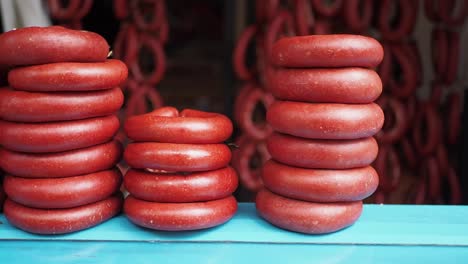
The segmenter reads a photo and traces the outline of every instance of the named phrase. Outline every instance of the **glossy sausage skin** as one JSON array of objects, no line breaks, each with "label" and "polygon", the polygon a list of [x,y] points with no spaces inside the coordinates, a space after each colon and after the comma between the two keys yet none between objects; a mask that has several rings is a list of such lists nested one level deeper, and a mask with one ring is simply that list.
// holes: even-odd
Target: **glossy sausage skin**
[{"label": "glossy sausage skin", "polygon": [[287,165],[306,168],[319,169],[347,169],[368,166],[375,160],[378,152],[378,145],[373,137],[351,140],[321,140],[305,139],[278,133],[273,133],[267,140],[267,147],[273,159]]},{"label": "glossy sausage skin", "polygon": [[381,108],[375,103],[365,104],[343,104],[309,103],[286,101],[275,101],[267,111],[267,121],[276,131],[300,137],[315,139],[353,139],[369,137],[375,135],[382,127],[384,120],[384,114]]},{"label": "glossy sausage skin", "polygon": [[[198,110],[186,109],[179,113],[174,107],[164,107],[155,110],[147,114],[129,117],[125,123],[125,132],[130,139],[137,141],[152,141],[170,143],[205,144],[213,144],[222,142],[226,140],[231,136],[233,128],[232,122],[225,116],[221,114],[199,111]],[[163,114],[172,108],[170,116]]]},{"label": "glossy sausage skin", "polygon": [[331,67],[364,67],[373,68],[380,64],[384,55],[382,46],[378,41],[372,38],[358,35],[337,34],[335,35],[316,35],[282,38],[274,44],[271,54],[271,59],[274,64],[281,67],[306,68],[318,67],[322,68]]},{"label": "glossy sausage skin", "polygon": [[84,205],[96,202],[105,199],[118,191],[122,180],[122,176],[116,168],[115,170],[108,170],[90,174],[64,178],[54,178],[34,179],[22,178],[10,175],[6,176],[4,181],[5,191],[10,199],[22,205],[35,208],[52,209],[70,208]]},{"label": "glossy sausage skin", "polygon": [[237,202],[233,196],[229,196],[225,198],[217,200],[213,200],[205,202],[183,203],[163,203],[149,202],[137,199],[129,195],[124,202],[124,212],[129,219],[135,224],[148,228],[167,231],[183,231],[205,229],[220,225],[231,219],[237,211]]},{"label": "glossy sausage skin", "polygon": [[135,198],[147,201],[176,203],[197,202],[220,199],[231,195],[236,189],[238,185],[238,179],[236,171],[230,167],[226,167],[221,169],[190,174],[186,175],[180,174],[169,174],[153,173],[140,170],[129,170],[124,177],[124,183],[126,188]]},{"label": "glossy sausage skin", "polygon": [[373,70],[361,68],[349,67],[348,68],[330,69],[296,69],[278,68],[268,72],[268,89],[277,99],[286,100],[308,102],[331,103],[370,103],[377,99],[382,92],[382,83],[377,73]]},{"label": "glossy sausage skin", "polygon": [[143,169],[147,168],[175,172],[189,172],[213,170],[219,169],[227,166],[231,159],[231,151],[225,144],[186,144],[164,143],[148,143],[134,143],[128,144],[124,152],[124,158],[130,167],[138,169]]},{"label": "glossy sausage skin", "polygon": [[326,203],[314,203],[286,198],[275,194],[265,189],[264,189],[257,194],[256,201],[256,208],[261,217],[272,224],[281,228],[292,231],[309,234],[321,234],[334,232],[347,227],[357,221],[361,214],[362,210],[362,201],[352,202]]},{"label": "glossy sausage skin", "polygon": [[123,104],[124,96],[120,88],[117,87],[112,89],[99,91],[77,92],[36,93],[12,90],[5,88],[0,88],[0,118],[5,120],[19,122],[40,122],[63,121],[76,120],[109,115],[118,111]]},{"label": "glossy sausage skin", "polygon": [[19,177],[32,178],[52,178],[76,176],[100,171],[108,169],[114,166],[120,160],[122,149],[120,142],[116,141],[111,141],[103,144],[81,149],[56,153],[52,153],[34,154],[10,151],[5,149],[0,149],[0,166],[5,172]]},{"label": "glossy sausage skin", "polygon": [[375,170],[370,166],[359,168],[340,170],[306,169],[284,165],[270,159],[263,167],[262,176],[265,187],[277,194],[294,199],[313,202],[346,202],[363,200],[371,195],[378,188],[379,178]]},{"label": "glossy sausage skin", "polygon": [[0,120],[0,145],[10,150],[14,151],[32,153],[60,152],[89,147],[109,141],[115,135],[119,128],[119,119],[113,115],[112,116],[93,118],[80,120],[46,123],[19,123],[4,121]]},{"label": "glossy sausage skin", "polygon": [[109,46],[105,39],[96,33],[85,31],[72,30],[59,26],[52,26],[50,27],[29,27],[13,30],[5,33],[0,36],[0,64],[12,66],[33,65],[60,62],[98,62],[103,61],[107,58],[109,50]]},{"label": "glossy sausage skin", "polygon": [[67,62],[46,64],[16,68],[10,71],[8,75],[8,80],[10,87],[20,90],[36,92],[47,91],[90,91],[110,89],[119,86],[125,82],[128,74],[128,70],[125,64],[119,60],[110,59],[103,62],[92,62],[85,63]]},{"label": "glossy sausage skin", "polygon": [[89,228],[106,221],[119,213],[122,205],[122,195],[119,193],[98,202],[77,207],[65,209],[55,209],[51,210],[43,209],[39,209],[23,206],[9,199],[6,200],[4,207],[4,214],[8,221],[13,225],[27,232],[39,234],[63,234],[70,233]]}]

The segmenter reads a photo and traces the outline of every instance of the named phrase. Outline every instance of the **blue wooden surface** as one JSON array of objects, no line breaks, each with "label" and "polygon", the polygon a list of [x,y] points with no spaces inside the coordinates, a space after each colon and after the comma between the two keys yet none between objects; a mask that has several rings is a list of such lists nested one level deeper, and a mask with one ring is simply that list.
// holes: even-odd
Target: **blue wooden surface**
[{"label": "blue wooden surface", "polygon": [[0,215],[0,263],[24,263],[32,261],[36,263],[114,263],[118,262],[139,263],[248,263],[254,262],[289,263],[457,263],[468,263],[468,206],[422,206],[366,205],[362,216],[356,224],[344,230],[328,235],[313,236],[290,232],[275,228],[258,217],[252,204],[240,204],[239,211],[233,219],[220,227],[194,232],[159,232],[138,227],[132,224],[123,216],[119,216],[97,227],[67,235],[53,236],[39,236],[20,231],[10,226],[4,217]]}]

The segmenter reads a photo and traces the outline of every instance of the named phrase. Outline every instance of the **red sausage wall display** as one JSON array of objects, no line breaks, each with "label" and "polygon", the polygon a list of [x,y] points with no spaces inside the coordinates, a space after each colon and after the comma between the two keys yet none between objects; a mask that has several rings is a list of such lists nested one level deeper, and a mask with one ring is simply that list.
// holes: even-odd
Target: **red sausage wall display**
[{"label": "red sausage wall display", "polygon": [[[9,197],[5,206],[5,216],[11,224],[28,232],[43,234],[59,234],[73,232],[94,226],[116,215],[120,210],[122,203],[120,191],[123,176],[114,168],[121,158],[122,150],[121,143],[112,139],[121,125],[116,115],[124,101],[123,94],[118,86],[125,82],[128,72],[126,65],[119,60],[107,60],[109,48],[104,38],[92,32],[71,30],[59,26],[23,28],[0,35],[0,46],[2,53],[0,60],[0,68],[12,68],[8,73],[8,87],[0,88],[0,168],[7,173],[5,180],[5,190]],[[85,0],[82,6],[75,0],[65,9],[55,7],[54,14],[76,10],[71,16],[78,20],[89,10],[91,1]],[[72,24],[80,25],[75,19]]]},{"label": "red sausage wall display", "polygon": [[270,71],[267,76],[270,90],[277,99],[267,110],[267,121],[275,131],[267,139],[266,144],[272,159],[263,165],[262,177],[265,188],[258,193],[256,199],[256,207],[260,216],[272,224],[284,229],[309,234],[320,234],[334,232],[349,226],[357,221],[362,211],[362,200],[373,194],[379,186],[379,174],[370,166],[378,155],[378,145],[373,136],[377,134],[390,140],[398,136],[403,128],[387,134],[378,134],[384,123],[384,112],[374,101],[382,94],[382,82],[377,73],[369,68],[376,67],[383,59],[383,48],[375,39],[353,35],[313,35],[301,37],[283,38],[276,42],[270,55],[277,68]]},{"label": "red sausage wall display", "polygon": [[124,177],[124,184],[130,194],[124,202],[124,212],[133,223],[145,227],[158,230],[172,231],[195,230],[213,227],[224,223],[234,216],[237,209],[237,203],[232,194],[238,186],[238,179],[236,171],[228,165],[231,160],[231,152],[228,146],[221,143],[231,136],[232,130],[232,122],[223,115],[190,109],[186,109],[180,112],[174,107],[162,107],[150,113],[134,116],[125,121],[125,130],[129,138],[138,141],[129,144],[124,153],[124,157],[127,163],[131,168]]}]

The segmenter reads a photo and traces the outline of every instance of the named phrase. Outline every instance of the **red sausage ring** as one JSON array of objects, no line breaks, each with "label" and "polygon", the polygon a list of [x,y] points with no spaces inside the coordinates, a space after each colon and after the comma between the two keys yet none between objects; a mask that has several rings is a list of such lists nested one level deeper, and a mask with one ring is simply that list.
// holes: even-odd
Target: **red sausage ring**
[{"label": "red sausage ring", "polygon": [[367,166],[371,164],[376,158],[378,151],[378,145],[373,137],[351,140],[316,140],[300,138],[277,133],[275,132],[266,141],[268,149],[273,159],[287,165],[306,168],[317,169],[346,169]]},{"label": "red sausage ring", "polygon": [[3,88],[0,89],[0,118],[4,120],[19,122],[42,122],[63,121],[76,120],[110,115],[117,112],[123,104],[124,96],[120,88],[115,88],[106,90],[89,92],[68,92],[46,93],[34,93],[11,90]]},{"label": "red sausage ring", "polygon": [[[418,114],[416,119],[414,123],[414,128],[412,132],[413,140],[416,149],[419,154],[423,156],[427,156],[435,151],[440,140],[440,121],[435,109],[431,104],[422,105],[421,110]],[[428,134],[424,137],[426,142],[423,142],[422,127],[423,122],[425,122],[427,127],[425,130]]]},{"label": "red sausage ring", "polygon": [[459,94],[458,93],[454,93],[448,96],[448,128],[447,139],[449,144],[453,145],[457,143],[460,134],[461,126],[461,99]]},{"label": "red sausage ring", "polygon": [[313,10],[319,15],[326,17],[333,17],[339,14],[340,11],[344,1],[340,0],[333,0],[331,4],[326,3],[330,1],[320,0],[311,0],[311,3],[313,7]]},{"label": "red sausage ring", "polygon": [[363,67],[372,68],[377,66],[382,60],[384,55],[382,46],[378,41],[372,38],[363,36],[342,34],[337,34],[333,35],[315,35],[296,37],[282,38],[275,43],[270,54],[272,63],[281,67],[305,68],[318,67]]},{"label": "red sausage ring", "polygon": [[0,149],[0,166],[5,172],[19,177],[32,178],[52,178],[76,176],[100,171],[108,169],[112,167],[120,160],[122,148],[121,144],[117,141],[112,141],[107,143],[86,148],[58,153],[47,153],[35,154],[15,152],[4,149]]},{"label": "red sausage ring", "polygon": [[315,139],[352,139],[369,137],[375,135],[382,127],[384,120],[384,114],[381,108],[375,103],[365,104],[343,104],[309,103],[286,101],[275,101],[270,107],[267,112],[267,121],[276,131],[300,137]]},{"label": "red sausage ring", "polygon": [[446,148],[444,144],[438,144],[436,151],[435,156],[437,162],[437,166],[439,170],[439,175],[447,175],[450,165]]},{"label": "red sausage ring", "polygon": [[231,195],[236,189],[238,185],[238,179],[236,171],[230,167],[226,167],[218,170],[195,173],[187,175],[177,174],[171,174],[153,173],[132,169],[127,172],[124,178],[125,187],[135,198],[147,201],[157,202],[172,203],[200,202],[224,198]]},{"label": "red sausage ring", "polygon": [[378,75],[375,71],[368,69],[353,67],[346,68],[324,69],[296,69],[278,68],[269,72],[268,77],[270,85],[268,91],[272,93],[277,99],[285,100],[309,102],[332,103],[370,103],[376,100],[382,92],[382,82]]},{"label": "red sausage ring", "polygon": [[379,186],[383,191],[388,193],[396,190],[400,184],[401,178],[401,165],[399,157],[396,152],[394,148],[390,145],[379,145],[379,152],[375,161],[374,166],[379,175]]},{"label": "red sausage ring", "polygon": [[256,153],[258,153],[260,160],[261,166],[271,157],[266,147],[265,143],[261,141],[257,141],[246,138],[246,140],[240,142],[239,147],[238,153],[236,155],[236,159],[233,158],[232,165],[237,169],[239,176],[242,187],[243,186],[247,189],[253,192],[258,192],[263,186],[263,182],[261,176],[261,167],[257,168],[251,168],[251,161],[255,156]]},{"label": "red sausage ring", "polygon": [[[126,120],[124,128],[126,133],[129,138],[135,141],[152,141],[168,143],[208,144],[220,143],[226,140],[231,136],[233,129],[232,122],[225,116],[221,114],[194,110],[190,109],[186,109],[179,113],[177,110],[171,107],[163,107],[147,114],[131,117]],[[166,112],[166,108],[170,108],[174,109],[173,115],[169,116],[166,115],[160,116],[161,111]]]},{"label": "red sausage ring", "polygon": [[62,178],[28,179],[7,175],[4,180],[5,191],[10,199],[22,205],[35,208],[54,209],[71,208],[97,202],[102,200],[110,196],[119,190],[122,180],[122,176],[118,170],[107,170],[104,171],[72,177]]},{"label": "red sausage ring", "polygon": [[[81,4],[79,8],[76,12],[74,12],[71,18],[72,21],[79,21],[88,14],[91,9],[93,4],[93,0],[81,0]],[[78,29],[82,28],[81,27],[81,24],[79,27],[75,27]]]},{"label": "red sausage ring", "polygon": [[[163,0],[145,1],[138,1],[132,0],[134,1],[129,1],[130,5],[130,8],[132,12],[132,17],[135,24],[140,30],[145,31],[154,31],[159,29],[163,23],[165,19],[165,6]],[[148,6],[145,6],[145,12],[152,11],[151,19],[148,23],[145,18],[148,17],[141,12],[140,3],[149,4],[153,6],[148,9],[147,10]]]},{"label": "red sausage ring", "polygon": [[383,86],[386,87],[388,86],[392,73],[392,68],[393,60],[392,54],[391,45],[387,43],[383,43],[383,49],[384,55],[382,60],[380,64],[377,69],[378,75],[380,76]]},{"label": "red sausage ring", "polygon": [[240,37],[234,50],[233,55],[233,68],[239,79],[244,80],[249,80],[253,78],[255,74],[255,68],[249,70],[246,64],[247,50],[248,46],[254,39],[257,33],[257,26],[254,24],[245,28]]},{"label": "red sausage ring", "polygon": [[38,209],[24,206],[9,199],[6,200],[4,207],[4,213],[7,220],[13,225],[27,232],[41,234],[61,234],[70,233],[85,229],[90,228],[108,220],[120,212],[122,204],[122,195],[119,193],[103,200],[94,203],[72,208],[48,210],[49,209]]},{"label": "red sausage ring", "polygon": [[148,143],[132,143],[128,145],[124,152],[124,158],[130,167],[138,169],[143,169],[147,168],[175,172],[191,172],[213,170],[219,169],[228,165],[231,159],[231,152],[227,145],[221,144],[186,144],[164,143]]},{"label": "red sausage ring", "polygon": [[310,29],[313,28],[314,24],[314,15],[313,17],[310,1],[306,0],[296,0],[295,3],[295,10],[294,14],[296,25],[296,30],[299,36],[302,36],[309,35]]},{"label": "red sausage ring", "polygon": [[[380,6],[378,18],[378,27],[384,39],[390,41],[399,41],[410,34],[415,26],[417,15],[418,6],[414,3],[412,3],[416,1],[398,0],[382,0],[380,2]],[[391,4],[397,4],[399,8],[398,9],[400,16],[398,25],[393,29],[390,22],[391,8]]]},{"label": "red sausage ring", "polygon": [[271,56],[272,50],[274,45],[277,40],[282,38],[286,36],[294,36],[295,34],[294,22],[292,16],[289,12],[285,11],[281,11],[274,19],[271,23],[267,28],[265,35],[265,43],[264,41],[265,49],[265,54],[267,54],[268,58]]},{"label": "red sausage ring", "polygon": [[274,97],[269,93],[263,91],[257,87],[249,92],[245,97],[241,103],[240,108],[239,119],[239,125],[246,134],[253,139],[258,140],[262,140],[269,136],[272,132],[272,128],[268,125],[269,124],[265,121],[258,123],[254,123],[253,116],[254,118],[255,106],[259,103],[263,105],[267,111],[274,101]]},{"label": "red sausage ring", "polygon": [[73,30],[68,29],[58,26],[52,26],[50,27],[30,27],[13,30],[0,35],[0,65],[17,66],[32,65],[63,62],[102,62],[106,60],[109,52],[109,45],[103,37],[93,32]]},{"label": "red sausage ring", "polygon": [[444,80],[446,84],[453,84],[457,77],[458,73],[458,69],[460,57],[460,36],[458,32],[451,32],[448,34],[449,44],[448,51],[447,66],[444,77]]},{"label": "red sausage ring", "polygon": [[160,41],[158,39],[154,38],[149,35],[145,34],[139,34],[139,41],[140,45],[138,50],[141,51],[144,46],[148,47],[150,51],[151,50],[154,66],[150,73],[146,75],[142,70],[143,65],[141,65],[139,59],[136,59],[132,65],[131,63],[130,69],[133,76],[137,81],[142,82],[148,84],[154,85],[160,82],[164,75],[166,68],[166,61],[164,51]]},{"label": "red sausage ring", "polygon": [[164,101],[161,95],[155,88],[148,84],[140,84],[132,79],[128,79],[128,88],[132,93],[128,99],[126,108],[126,112],[127,116],[140,115],[146,113],[147,109],[147,98],[151,104],[151,109],[156,109],[161,107],[164,105]]},{"label": "red sausage ring", "polygon": [[75,63],[67,62],[39,65],[17,68],[10,71],[8,75],[8,81],[11,87],[15,89],[35,92],[40,91],[88,91],[110,89],[119,86],[125,82],[128,74],[128,70],[125,64],[119,60],[110,59],[104,62],[86,63]]},{"label": "red sausage ring", "polygon": [[47,1],[49,10],[52,17],[59,20],[71,20],[74,16],[74,14],[78,11],[80,6],[81,0],[70,0],[68,1],[68,5],[66,7],[62,7],[61,4],[62,1],[58,0],[49,0]]},{"label": "red sausage ring", "polygon": [[449,49],[448,36],[447,31],[439,28],[433,28],[431,36],[432,58],[433,68],[437,74],[443,76],[447,69],[448,57]]},{"label": "red sausage ring", "polygon": [[137,199],[131,196],[125,198],[124,207],[124,212],[131,222],[137,225],[152,229],[168,231],[183,231],[204,229],[214,227],[222,224],[228,221],[233,217],[237,210],[237,202],[233,196],[229,196],[225,198],[203,202],[183,203],[165,203],[149,202]]},{"label": "red sausage ring", "polygon": [[84,148],[107,142],[117,133],[120,125],[119,120],[115,115],[81,120],[46,123],[17,123],[0,120],[0,145],[10,150],[14,151],[32,153],[39,153],[68,151],[76,149]]},{"label": "red sausage ring", "polygon": [[138,52],[138,40],[139,42],[137,30],[133,24],[128,23],[123,25],[120,30],[117,34],[114,44],[113,54],[115,58],[122,60],[127,65],[132,65],[137,60]]},{"label": "red sausage ring", "polygon": [[[344,20],[346,21],[346,25],[354,32],[360,33],[365,31],[369,28],[372,21],[372,17],[374,6],[374,0],[347,0],[343,2],[344,6]],[[361,11],[361,2],[363,6]]]},{"label": "red sausage ring", "polygon": [[410,141],[407,137],[405,137],[401,139],[400,142],[402,149],[404,160],[405,160],[407,165],[412,169],[414,169],[418,166],[419,162],[419,161],[416,155],[415,150]]},{"label": "red sausage ring", "polygon": [[287,166],[271,160],[264,165],[262,172],[262,178],[266,188],[275,193],[288,198],[313,202],[342,202],[359,201],[368,197],[377,189],[379,181],[379,177],[374,169],[370,166],[359,168],[344,170],[330,170],[308,169]]},{"label": "red sausage ring", "polygon": [[410,51],[411,53],[414,51],[404,46],[408,44],[395,44],[390,46],[391,52],[391,56],[394,56],[392,61],[399,64],[401,68],[401,74],[403,77],[403,81],[399,82],[393,77],[389,79],[389,89],[392,95],[396,96],[400,98],[407,98],[414,94],[418,84],[418,78],[419,71],[417,68],[417,64],[414,60],[415,57],[414,54],[408,54]]},{"label": "red sausage ring", "polygon": [[233,110],[234,108],[234,119],[236,123],[240,123],[241,117],[244,110],[242,109],[242,105],[244,102],[246,97],[257,85],[251,82],[246,82],[239,90],[238,92],[235,100]]},{"label": "red sausage ring", "polygon": [[129,9],[127,0],[114,0],[113,3],[113,8],[116,19],[123,20],[128,17],[129,13],[128,9]]},{"label": "red sausage ring", "polygon": [[256,207],[259,215],[267,221],[274,225],[287,230],[303,233],[312,234],[321,234],[334,232],[347,227],[357,221],[361,214],[362,210],[362,201],[352,202],[328,203],[314,203],[286,198],[275,194],[265,189],[264,189],[257,194],[256,201]]},{"label": "red sausage ring", "polygon": [[[375,136],[376,140],[382,143],[391,144],[395,143],[401,139],[406,131],[406,129],[409,124],[406,118],[405,108],[403,104],[397,99],[393,97],[380,97],[377,102],[383,110],[384,114],[388,115],[392,114],[394,118],[390,125],[384,124],[383,128]],[[386,122],[392,119],[386,117],[384,122]]]}]

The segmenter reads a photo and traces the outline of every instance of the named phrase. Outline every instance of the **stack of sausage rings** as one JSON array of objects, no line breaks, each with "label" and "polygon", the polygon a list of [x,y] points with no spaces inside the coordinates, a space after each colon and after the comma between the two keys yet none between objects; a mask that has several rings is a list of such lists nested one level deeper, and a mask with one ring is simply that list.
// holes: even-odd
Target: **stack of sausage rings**
[{"label": "stack of sausage rings", "polygon": [[231,136],[233,128],[231,121],[224,115],[187,109],[180,112],[172,107],[163,107],[146,114],[133,116],[126,121],[124,128],[127,135],[134,142],[129,144],[125,150],[124,155],[125,160],[131,168],[124,177],[124,185],[130,194],[124,202],[124,213],[133,223],[151,229],[169,231],[195,230],[213,227],[222,224],[231,219],[237,210],[237,203],[232,194],[238,186],[238,178],[234,169],[228,166],[231,159],[231,152],[228,146],[222,143]]},{"label": "stack of sausage rings", "polygon": [[256,206],[260,216],[278,227],[302,233],[316,234],[333,232],[351,225],[358,219],[362,211],[362,200],[371,195],[377,188],[380,177],[370,165],[378,154],[378,145],[373,136],[381,129],[384,119],[383,110],[374,102],[382,93],[382,83],[377,73],[372,69],[380,63],[383,57],[383,48],[375,39],[354,35],[313,35],[300,37],[282,38],[274,44],[269,58],[276,67],[269,72],[267,77],[269,90],[277,99],[267,111],[267,121],[275,131],[267,140],[267,147],[272,157],[263,167],[262,176],[266,188],[259,192],[256,199]]},{"label": "stack of sausage rings", "polygon": [[57,234],[68,233],[92,227],[118,214],[122,203],[122,198],[119,190],[122,180],[121,174],[115,167],[122,154],[121,143],[112,139],[119,128],[119,121],[115,114],[123,104],[123,94],[118,86],[125,81],[128,72],[125,64],[116,60],[107,60],[109,47],[105,39],[92,32],[71,30],[58,26],[50,27],[33,27],[14,30],[0,35],[0,66],[9,68],[8,77],[9,87],[0,88],[0,168],[5,172],[4,187],[8,197],[4,206],[5,216],[12,225],[29,232],[44,234]]}]

